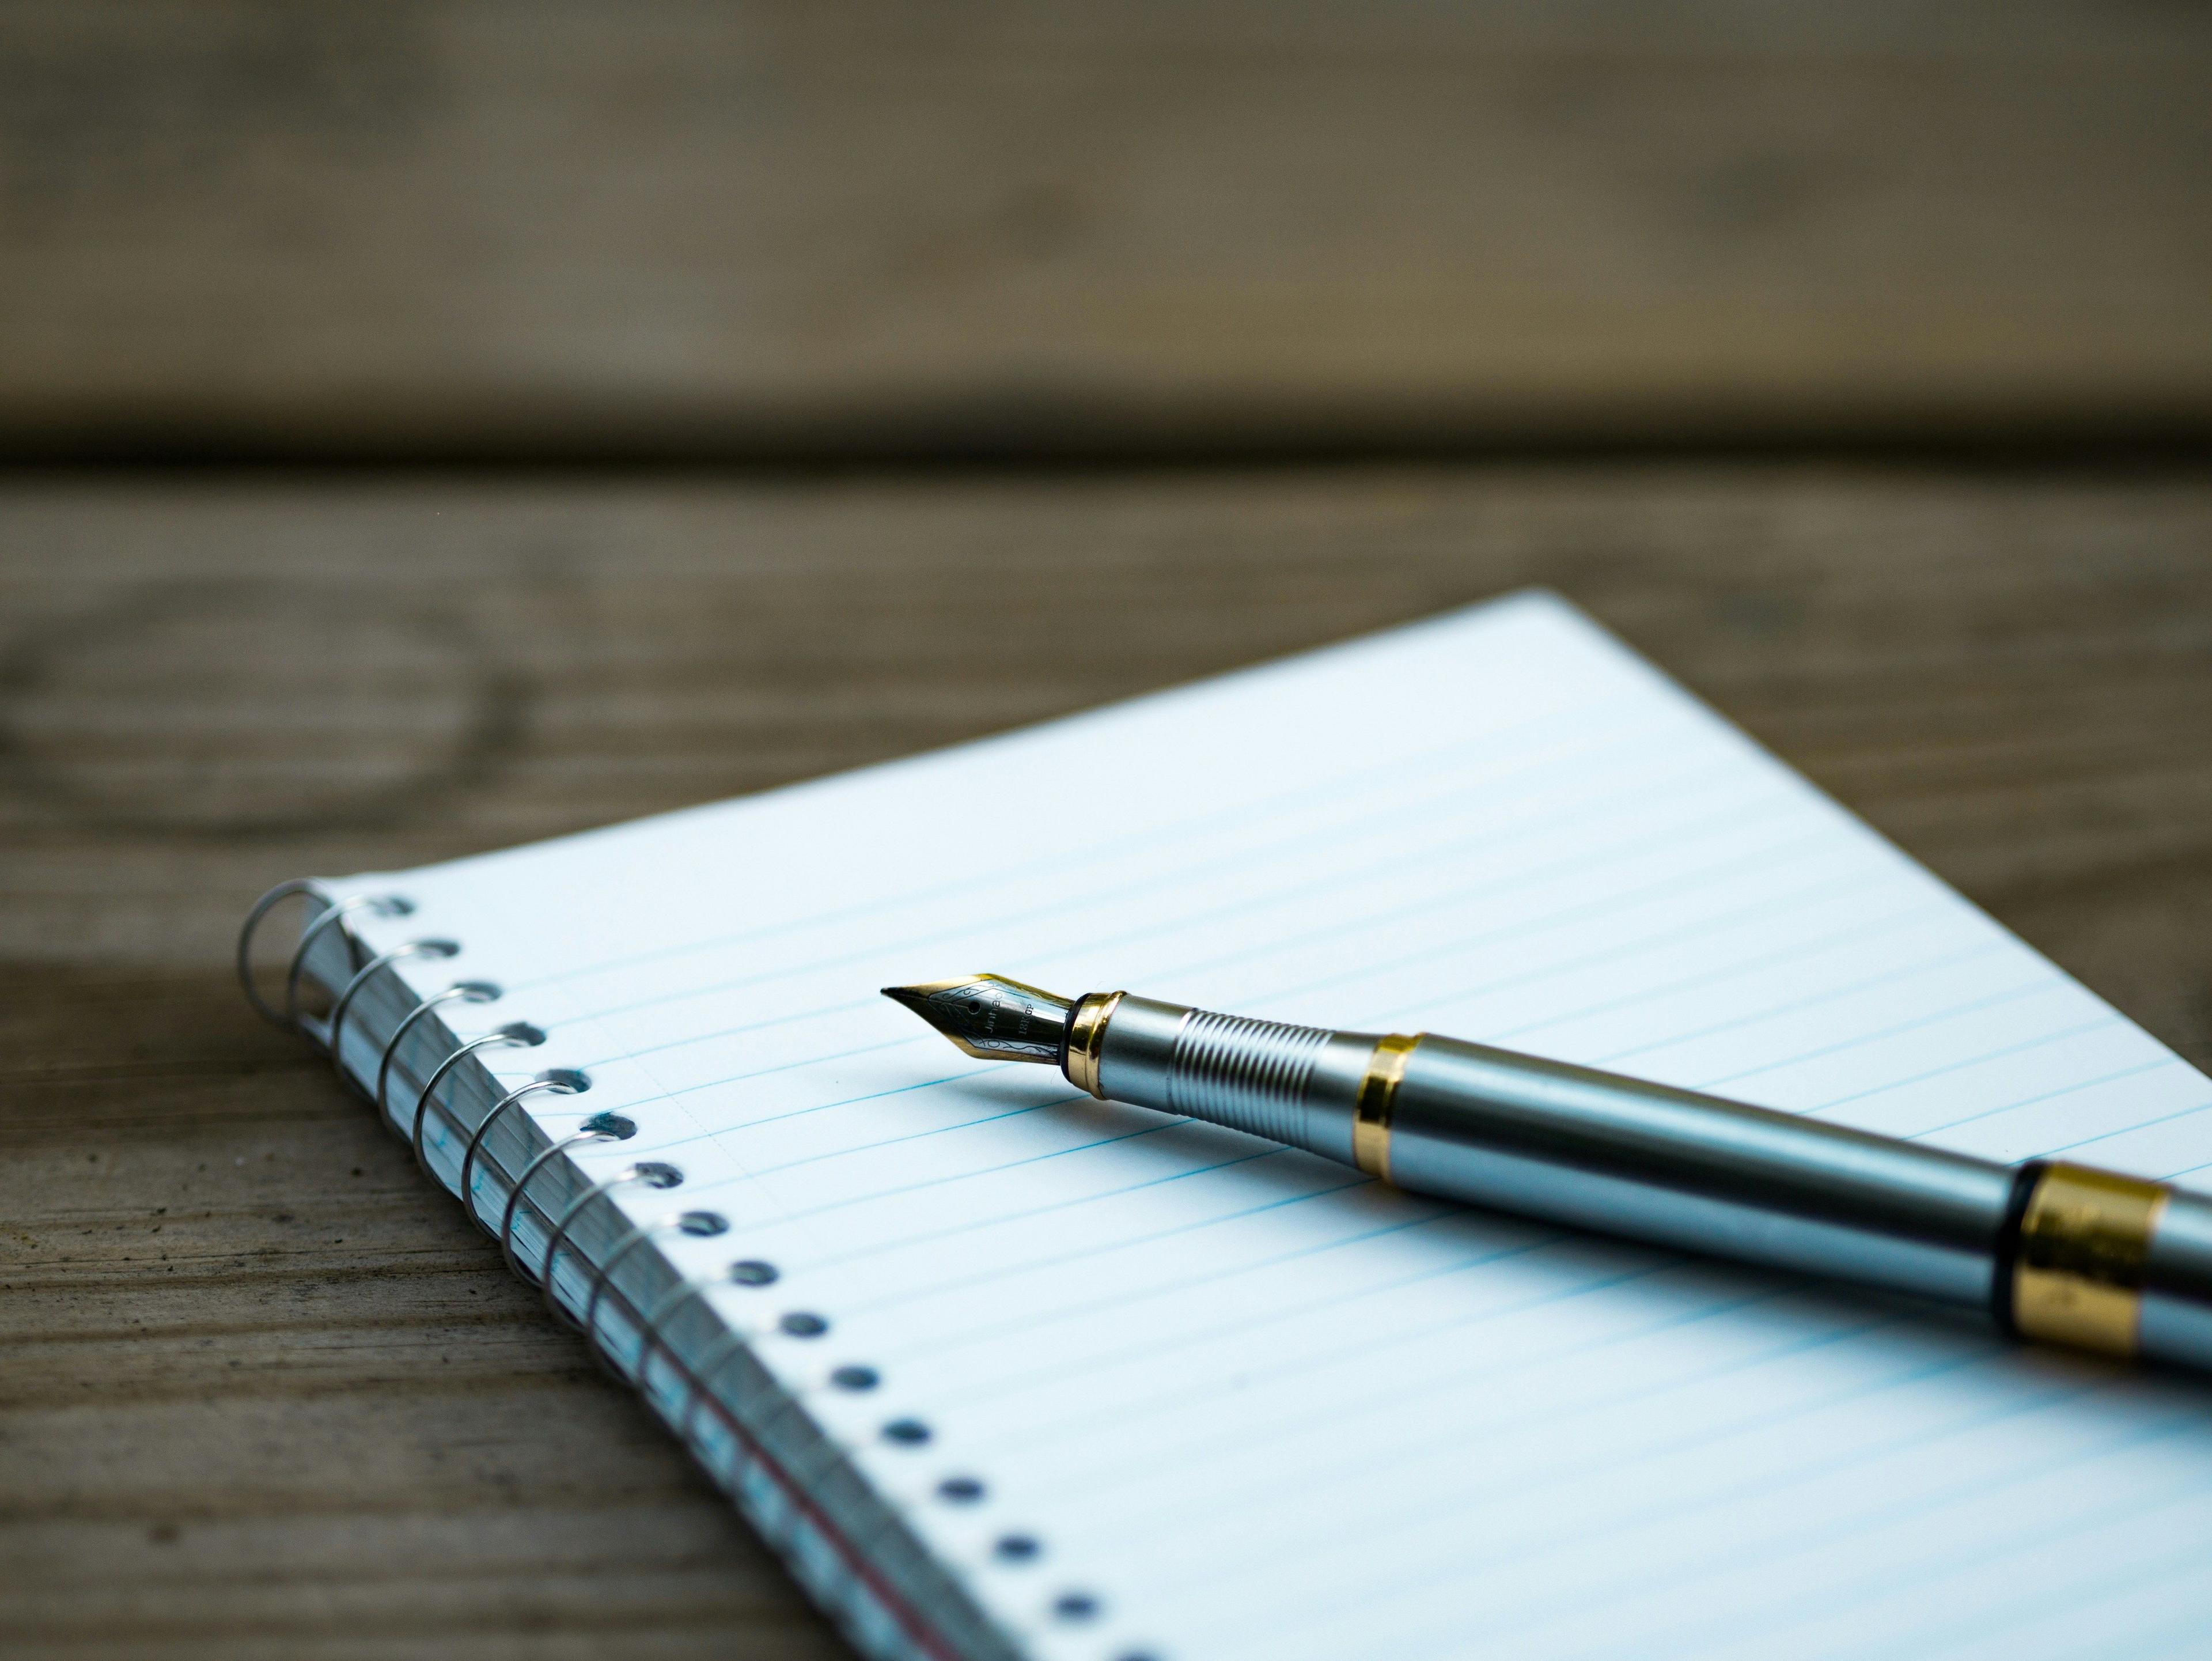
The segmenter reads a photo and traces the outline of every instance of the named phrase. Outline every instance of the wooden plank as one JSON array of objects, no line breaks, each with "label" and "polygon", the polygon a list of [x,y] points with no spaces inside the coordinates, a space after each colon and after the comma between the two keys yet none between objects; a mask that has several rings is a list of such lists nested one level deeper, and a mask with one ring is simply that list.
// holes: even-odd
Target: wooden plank
[{"label": "wooden plank", "polygon": [[1538,581],[1573,597],[2199,1065],[2212,1064],[2212,484],[2200,476],[2027,479],[1882,471],[1562,467],[992,481],[154,483],[0,488],[0,1623],[14,1655],[826,1657],[836,1644],[646,1415],[599,1374],[311,1055],[252,1020],[228,982],[228,932],[252,893],[283,875],[403,866],[796,779],[1087,705]]},{"label": "wooden plank", "polygon": [[319,1062],[246,1014],[221,973],[42,968],[0,970],[9,1114],[0,1129],[0,1264],[9,1360],[0,1409],[0,1619],[10,1656],[318,1657],[728,1654],[731,1636],[768,1661],[843,1653],[761,1547],[623,1390],[605,1378],[452,1206],[428,1192],[410,1159]]},{"label": "wooden plank", "polygon": [[459,3],[0,0],[0,452],[100,453],[766,455],[1627,442],[1952,440],[2212,431],[2212,15],[2057,0],[1970,7],[1437,7],[1404,0],[1334,0],[1305,8],[1105,4],[724,8],[699,0],[459,0]]}]

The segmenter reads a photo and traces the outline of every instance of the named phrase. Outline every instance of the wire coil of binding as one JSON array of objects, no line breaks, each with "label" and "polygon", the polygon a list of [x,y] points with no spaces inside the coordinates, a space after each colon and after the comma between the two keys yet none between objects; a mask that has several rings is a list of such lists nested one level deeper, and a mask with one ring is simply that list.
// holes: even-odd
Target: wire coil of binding
[{"label": "wire coil of binding", "polygon": [[[683,1395],[670,1420],[678,1439],[705,1457],[698,1415],[708,1409],[726,1435],[730,1462],[710,1474],[749,1506],[747,1472],[767,1482],[799,1524],[830,1548],[843,1577],[843,1589],[818,1588],[836,1612],[857,1621],[859,1609],[890,1621],[915,1650],[938,1661],[958,1661],[959,1650],[883,1574],[866,1548],[894,1522],[890,1512],[862,1533],[831,1517],[813,1495],[817,1478],[848,1453],[826,1433],[800,1464],[775,1451],[775,1426],[803,1403],[801,1393],[771,1380],[772,1396],[743,1418],[721,1395],[718,1382],[732,1361],[763,1335],[753,1324],[730,1320],[702,1354],[688,1361],[667,1340],[668,1324],[678,1311],[721,1286],[768,1287],[779,1278],[772,1264],[739,1258],[717,1274],[678,1281],[644,1308],[613,1276],[619,1263],[647,1241],[676,1233],[702,1238],[727,1232],[729,1221],[718,1212],[687,1210],[627,1229],[599,1260],[577,1249],[572,1233],[592,1202],[631,1183],[670,1189],[684,1183],[683,1171],[663,1161],[642,1160],[589,1183],[555,1213],[530,1191],[539,1173],[579,1147],[630,1140],[639,1127],[621,1112],[595,1113],[510,1173],[488,1144],[491,1133],[513,1109],[539,1094],[580,1095],[592,1087],[588,1074],[555,1068],[501,1093],[467,1135],[453,1194],[477,1227],[497,1242],[510,1273],[539,1288],[556,1317],[580,1332],[600,1364],[648,1394],[656,1358],[674,1370]],[[441,937],[417,938],[371,954],[348,924],[354,916],[410,917],[417,908],[404,895],[360,894],[325,900],[316,882],[296,879],[274,886],[249,910],[236,944],[236,970],[248,1004],[270,1024],[301,1035],[326,1051],[337,1072],[407,1144],[424,1173],[435,1178],[425,1145],[425,1123],[433,1110],[458,1132],[465,1127],[438,1091],[466,1057],[495,1047],[530,1048],[546,1041],[544,1029],[516,1020],[456,1045],[427,1074],[404,1132],[392,1120],[388,1091],[404,1037],[443,1007],[495,1001],[502,991],[489,981],[463,980],[413,1003],[378,1050],[371,1088],[356,1082],[343,1063],[343,1034],[364,990],[382,971],[404,961],[457,957],[460,944]],[[264,998],[252,974],[252,947],[260,926],[280,903],[295,897],[323,904],[288,957],[281,1003]],[[343,942],[348,973],[323,1017],[302,1009],[302,991],[315,947],[332,939]],[[553,1279],[564,1249],[584,1266],[580,1319],[562,1306]],[[548,1231],[535,1274],[520,1258],[520,1209],[526,1202]],[[621,1308],[635,1337],[627,1369],[601,1317],[610,1303]],[[973,1503],[985,1493],[975,1479],[954,1475],[938,1483],[938,1494],[952,1503]],[[813,1338],[829,1330],[820,1316],[787,1312],[777,1326],[787,1335]],[[831,1387],[849,1390],[875,1388],[874,1369],[848,1366],[831,1371]],[[480,1171],[505,1191],[495,1227],[476,1195]],[[895,1420],[884,1429],[891,1441],[927,1441],[927,1427]]]},{"label": "wire coil of binding", "polygon": [[479,1003],[495,1001],[501,995],[501,989],[489,982],[462,981],[442,992],[421,999],[397,1025],[385,1043],[379,1059],[373,1098],[380,1116],[388,1112],[387,1092],[390,1073],[398,1048],[404,1037],[422,1017],[453,1001]]},{"label": "wire coil of binding", "polygon": [[598,1330],[598,1313],[603,1294],[609,1289],[616,1266],[635,1247],[672,1232],[696,1238],[711,1238],[728,1232],[728,1220],[718,1212],[694,1210],[673,1214],[657,1222],[634,1227],[598,1262],[580,1327],[602,1363],[617,1378],[630,1378],[614,1359],[611,1346],[601,1339]]},{"label": "wire coil of binding", "polygon": [[[590,1089],[589,1076],[573,1069],[552,1069],[506,1093],[493,1104],[468,1139],[459,1171],[457,1195],[468,1215],[488,1238],[495,1238],[495,1231],[475,1204],[473,1175],[488,1133],[507,1109],[536,1093],[578,1094]],[[613,1119],[620,1116],[602,1115],[600,1118]]]},{"label": "wire coil of binding", "polygon": [[428,1109],[435,1104],[450,1123],[453,1123],[450,1110],[434,1101],[437,1086],[465,1057],[490,1047],[529,1048],[544,1043],[546,1036],[543,1030],[525,1022],[511,1022],[457,1047],[435,1066],[419,1092],[407,1137],[416,1164],[426,1176],[433,1176],[423,1138]]}]

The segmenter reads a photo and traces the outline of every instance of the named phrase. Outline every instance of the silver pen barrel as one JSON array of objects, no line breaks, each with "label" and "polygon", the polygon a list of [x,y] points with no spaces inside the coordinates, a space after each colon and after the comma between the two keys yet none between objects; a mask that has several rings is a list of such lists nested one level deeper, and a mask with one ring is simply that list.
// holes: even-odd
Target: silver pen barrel
[{"label": "silver pen barrel", "polygon": [[1886,1287],[1989,1311],[2008,1331],[2087,1348],[2212,1368],[2212,1202],[2158,1183],[2057,1162],[2008,1166],[1822,1122],[1449,1038],[1334,1031],[1234,1017],[1118,993],[1052,1001],[1062,1018],[1058,1058],[1069,1080],[1096,1096],[1206,1120],[1334,1158],[1407,1189],[1747,1262]]}]

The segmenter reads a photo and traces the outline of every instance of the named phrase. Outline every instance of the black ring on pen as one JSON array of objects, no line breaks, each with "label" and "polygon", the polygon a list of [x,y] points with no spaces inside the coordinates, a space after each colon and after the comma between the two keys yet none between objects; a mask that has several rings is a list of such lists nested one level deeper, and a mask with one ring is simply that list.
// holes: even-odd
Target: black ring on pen
[{"label": "black ring on pen", "polygon": [[1995,1242],[1990,1298],[1991,1314],[2001,1329],[2010,1337],[2021,1338],[2014,1311],[2015,1272],[2026,1212],[2049,1166],[2045,1160],[2032,1160],[2017,1166],[2001,1227]]}]

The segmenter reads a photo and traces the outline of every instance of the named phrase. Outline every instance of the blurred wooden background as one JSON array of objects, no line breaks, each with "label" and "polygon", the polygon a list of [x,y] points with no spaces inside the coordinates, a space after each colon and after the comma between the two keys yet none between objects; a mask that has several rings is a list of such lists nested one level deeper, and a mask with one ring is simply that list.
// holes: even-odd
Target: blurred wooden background
[{"label": "blurred wooden background", "polygon": [[244,906],[283,876],[402,867],[784,782],[1073,709],[1539,581],[1560,589],[2200,1066],[2212,1062],[2212,15],[2185,6],[1306,6],[873,7],[0,0],[0,1631],[12,1656],[833,1656],[839,1646],[717,1499],[307,1054],[246,1013],[225,963]]},{"label": "blurred wooden background", "polygon": [[1441,7],[1410,0],[736,7],[684,0],[3,0],[0,12],[0,441],[28,453],[541,458],[1432,449],[1469,444],[2081,440],[2212,434],[2212,13],[2185,5],[2017,0],[1947,7],[1767,0]]}]

